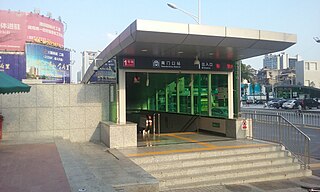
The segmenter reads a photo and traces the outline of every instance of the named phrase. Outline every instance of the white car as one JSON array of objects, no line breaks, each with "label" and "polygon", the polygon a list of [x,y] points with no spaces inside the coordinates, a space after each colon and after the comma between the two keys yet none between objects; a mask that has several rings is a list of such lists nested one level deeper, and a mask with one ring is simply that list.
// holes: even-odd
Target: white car
[{"label": "white car", "polygon": [[298,107],[298,101],[296,100],[290,100],[288,101],[284,103],[283,102],[282,108],[289,109],[293,109]]}]

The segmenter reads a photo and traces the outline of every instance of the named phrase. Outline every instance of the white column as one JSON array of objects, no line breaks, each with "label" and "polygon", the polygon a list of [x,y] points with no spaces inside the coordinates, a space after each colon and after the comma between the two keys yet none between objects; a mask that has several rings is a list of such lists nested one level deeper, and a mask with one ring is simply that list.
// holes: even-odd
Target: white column
[{"label": "white column", "polygon": [[228,75],[228,117],[229,119],[233,119],[234,117],[234,112],[233,108],[234,110],[233,95],[233,72],[229,72]]},{"label": "white column", "polygon": [[119,69],[119,79],[118,102],[119,103],[118,108],[119,113],[118,114],[118,123],[126,123],[126,88],[126,84],[125,71],[121,69]]}]

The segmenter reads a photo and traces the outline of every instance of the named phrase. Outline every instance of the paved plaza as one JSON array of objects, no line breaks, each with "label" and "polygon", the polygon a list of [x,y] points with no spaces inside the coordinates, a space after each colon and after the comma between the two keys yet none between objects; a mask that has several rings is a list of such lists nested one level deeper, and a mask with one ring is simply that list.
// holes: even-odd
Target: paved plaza
[{"label": "paved plaza", "polygon": [[[45,140],[30,140],[2,141],[0,145],[0,163],[1,167],[0,176],[0,191],[8,191],[12,192],[19,191],[70,191],[75,192],[84,191],[88,192],[139,191],[157,191],[157,180],[134,163],[116,149],[110,149],[101,144],[88,143],[71,143],[70,141],[61,139],[49,139]],[[237,185],[215,186],[187,189],[170,190],[173,192],[223,191],[227,192],[262,191],[291,192],[306,191],[306,189],[302,189],[301,186],[319,186],[320,178],[313,176],[311,177],[299,178],[287,180],[263,182]]]}]

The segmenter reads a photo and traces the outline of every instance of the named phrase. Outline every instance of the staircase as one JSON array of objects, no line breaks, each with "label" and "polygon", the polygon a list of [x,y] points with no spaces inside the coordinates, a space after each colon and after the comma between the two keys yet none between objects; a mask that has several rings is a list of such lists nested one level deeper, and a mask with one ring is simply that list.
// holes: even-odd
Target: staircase
[{"label": "staircase", "polygon": [[250,147],[234,149],[217,150],[197,152],[187,153],[181,153],[165,155],[158,155],[139,157],[131,157],[133,161],[160,181],[160,190],[200,187],[214,185],[237,184],[263,181],[285,179],[296,177],[311,176],[311,170],[304,170],[300,165],[290,154],[290,152],[282,150],[280,145],[269,145],[257,147]]}]

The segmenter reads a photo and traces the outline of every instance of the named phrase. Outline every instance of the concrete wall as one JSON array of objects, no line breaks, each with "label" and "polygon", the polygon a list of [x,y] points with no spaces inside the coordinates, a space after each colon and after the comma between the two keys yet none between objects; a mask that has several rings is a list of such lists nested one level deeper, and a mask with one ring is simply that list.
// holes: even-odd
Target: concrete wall
[{"label": "concrete wall", "polygon": [[31,91],[27,93],[0,95],[0,111],[4,117],[3,128],[3,139],[12,139],[22,137],[34,137],[38,138],[51,137],[61,137],[76,142],[100,140],[100,133],[99,122],[102,120],[108,120],[109,114],[109,85],[99,85],[67,84],[61,85],[31,85]]},{"label": "concrete wall", "polygon": [[119,124],[107,121],[102,121],[100,122],[101,136],[101,142],[103,142],[107,147],[112,148],[132,147],[136,147],[137,145],[137,124],[128,122],[125,124]]},{"label": "concrete wall", "polygon": [[205,117],[201,117],[199,121],[199,126],[201,130],[204,130],[213,132],[217,133],[226,134],[226,121],[228,120],[224,119],[213,118]]}]

